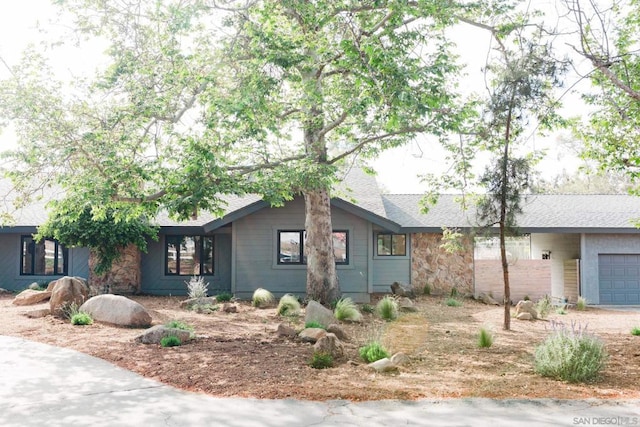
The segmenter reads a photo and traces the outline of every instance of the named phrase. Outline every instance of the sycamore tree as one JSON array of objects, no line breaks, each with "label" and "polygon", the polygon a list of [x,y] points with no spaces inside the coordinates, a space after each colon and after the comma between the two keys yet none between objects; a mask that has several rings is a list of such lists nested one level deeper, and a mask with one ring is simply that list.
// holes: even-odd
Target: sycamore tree
[{"label": "sycamore tree", "polygon": [[222,212],[222,194],[258,193],[276,205],[301,193],[306,204],[307,296],[326,304],[340,294],[333,253],[330,196],[340,165],[357,157],[372,157],[384,149],[405,143],[420,133],[442,135],[458,128],[465,115],[458,110],[455,89],[456,64],[443,30],[470,7],[435,0],[243,1],[204,0],[149,2],[143,1],[57,0],[73,22],[73,37],[81,44],[87,39],[98,39],[107,45],[101,68],[87,78],[61,82],[38,50],[28,51],[23,62],[11,67],[13,77],[0,83],[0,117],[15,123],[21,147],[11,154],[13,177],[26,188],[37,176],[62,187],[68,195],[54,206],[67,222],[74,211],[84,220],[88,211],[96,220],[149,221],[161,208],[186,218],[201,209]]},{"label": "sycamore tree", "polygon": [[640,175],[640,97],[640,2],[633,0],[602,2],[579,0],[563,0],[576,35],[571,42],[574,51],[588,62],[592,67],[587,74],[594,89],[582,96],[593,109],[589,114],[588,121],[589,126],[576,126],[575,131],[586,143],[585,153],[587,157],[597,160],[604,171],[620,171],[628,175],[635,185],[634,192],[638,194],[637,181]]}]

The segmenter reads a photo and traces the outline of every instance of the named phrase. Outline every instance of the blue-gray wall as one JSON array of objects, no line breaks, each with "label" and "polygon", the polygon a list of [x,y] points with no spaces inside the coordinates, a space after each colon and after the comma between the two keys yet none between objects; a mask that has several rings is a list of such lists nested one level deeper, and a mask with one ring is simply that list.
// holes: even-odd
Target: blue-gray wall
[{"label": "blue-gray wall", "polygon": [[372,254],[371,252],[372,263],[373,287],[372,291],[376,293],[391,293],[390,285],[395,282],[399,282],[408,284],[411,283],[411,236],[407,233],[406,246],[406,256],[375,256],[376,235],[374,230],[371,235]]},{"label": "blue-gray wall", "polygon": [[[24,289],[34,282],[49,282],[55,280],[61,276],[20,275],[21,239],[22,234],[0,234],[0,287],[8,290],[19,291]],[[69,250],[68,269],[69,276],[76,276],[88,278],[88,260],[89,252],[87,248],[73,248]]]},{"label": "blue-gray wall", "polygon": [[[303,230],[305,219],[303,199],[298,198],[279,208],[266,208],[233,223],[232,229],[234,253],[232,260],[232,291],[240,298],[249,299],[256,288],[265,288],[279,296],[288,292],[303,297],[306,292],[306,265],[277,265],[277,230]],[[337,270],[342,293],[358,301],[369,301],[369,281],[370,227],[368,222],[343,210],[333,207],[332,212],[332,225],[334,230],[349,230],[349,265],[338,265]]]},{"label": "blue-gray wall", "polygon": [[[142,254],[141,270],[142,276],[141,292],[156,295],[187,295],[187,287],[185,282],[189,282],[190,276],[165,275],[165,234],[161,233],[157,242],[153,241],[148,243],[148,250],[146,254]],[[205,282],[209,283],[208,290],[210,296],[224,291],[231,292],[231,232],[229,228],[224,228],[214,233],[214,276],[203,276]]]}]

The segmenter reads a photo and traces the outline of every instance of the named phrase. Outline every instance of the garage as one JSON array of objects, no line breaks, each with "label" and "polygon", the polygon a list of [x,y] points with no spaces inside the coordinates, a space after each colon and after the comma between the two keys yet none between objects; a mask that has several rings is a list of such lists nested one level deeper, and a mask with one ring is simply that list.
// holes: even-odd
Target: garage
[{"label": "garage", "polygon": [[623,305],[635,305],[640,304],[640,254],[600,254],[598,257],[599,275],[599,292],[600,304]]}]

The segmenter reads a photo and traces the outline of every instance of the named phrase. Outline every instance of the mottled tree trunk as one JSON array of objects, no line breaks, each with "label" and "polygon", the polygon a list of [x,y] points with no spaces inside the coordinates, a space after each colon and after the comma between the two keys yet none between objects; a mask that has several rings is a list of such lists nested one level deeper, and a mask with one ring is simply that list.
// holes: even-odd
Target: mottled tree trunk
[{"label": "mottled tree trunk", "polygon": [[88,281],[92,295],[108,293],[121,294],[134,294],[140,292],[141,282],[141,255],[140,251],[135,245],[131,244],[126,247],[121,249],[120,257],[115,261],[108,272],[99,275],[95,273],[95,267],[97,263],[97,256],[91,249],[89,255],[89,277]]},{"label": "mottled tree trunk", "polygon": [[307,259],[307,297],[327,306],[340,295],[339,285],[336,270],[333,247],[330,197],[327,189],[316,189],[303,192],[305,203],[305,212],[306,216],[305,223],[306,233],[305,248]]}]

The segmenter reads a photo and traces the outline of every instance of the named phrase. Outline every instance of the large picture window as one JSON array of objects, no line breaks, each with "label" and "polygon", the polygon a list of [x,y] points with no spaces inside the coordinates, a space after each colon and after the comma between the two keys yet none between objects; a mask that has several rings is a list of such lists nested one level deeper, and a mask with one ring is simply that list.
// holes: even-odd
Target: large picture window
[{"label": "large picture window", "polygon": [[200,276],[214,274],[214,236],[196,236],[174,235],[167,235],[165,241],[165,275]]},{"label": "large picture window", "polygon": [[376,254],[379,256],[406,256],[406,234],[379,233],[377,236]]},{"label": "large picture window", "polygon": [[[278,264],[294,264],[302,265],[306,264],[306,250],[304,244],[306,233],[304,230],[282,230],[278,232]],[[345,265],[349,263],[349,236],[347,230],[334,230],[332,234],[333,240],[334,256],[336,264],[341,265]]]},{"label": "large picture window", "polygon": [[21,258],[20,275],[41,275],[45,276],[54,275],[67,275],[67,268],[68,250],[54,240],[47,239],[37,242],[30,236],[22,236],[21,241]]}]

